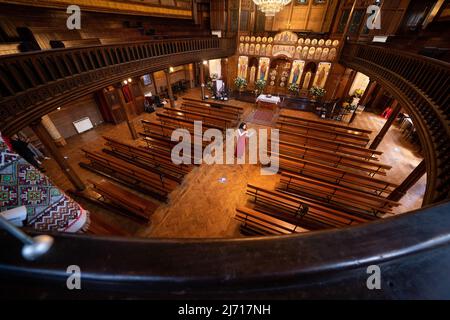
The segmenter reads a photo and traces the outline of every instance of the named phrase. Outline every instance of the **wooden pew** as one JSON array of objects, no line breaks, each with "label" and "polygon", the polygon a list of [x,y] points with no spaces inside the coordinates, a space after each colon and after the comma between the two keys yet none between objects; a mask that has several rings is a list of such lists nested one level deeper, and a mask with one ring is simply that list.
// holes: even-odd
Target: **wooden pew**
[{"label": "wooden pew", "polygon": [[[376,174],[385,176],[387,171],[391,169],[391,166],[375,161],[366,160],[360,158],[339,153],[330,152],[324,149],[314,147],[283,143],[285,142],[279,142],[279,153],[285,157],[287,160],[289,156],[292,161],[296,159],[303,159],[318,162],[332,166],[363,172],[371,176]],[[270,139],[269,145],[271,145],[271,141]]]},{"label": "wooden pew", "polygon": [[228,105],[230,104],[225,104],[214,102],[209,100],[207,101],[199,99],[186,97],[183,97],[183,100],[194,102],[198,104],[216,108],[221,109],[227,109],[232,110],[241,114],[245,111],[243,107]]},{"label": "wooden pew", "polygon": [[198,121],[202,121],[202,124],[207,126],[211,125],[219,127],[223,130],[234,127],[236,125],[236,121],[217,116],[195,112],[175,108],[167,107],[163,107],[163,113],[177,118],[181,118],[187,120]]},{"label": "wooden pew", "polygon": [[281,235],[302,232],[309,231],[296,225],[292,224],[255,210],[245,207],[237,207],[236,210],[236,214],[234,218],[239,221],[242,222],[241,227],[241,233],[248,235]]},{"label": "wooden pew", "polygon": [[304,135],[283,130],[279,131],[280,140],[284,142],[288,142],[301,145],[307,145],[317,147],[326,148],[326,150],[354,156],[357,156],[368,159],[375,159],[375,155],[380,155],[383,153],[380,151],[374,150],[341,142],[331,141],[327,139],[309,136]]},{"label": "wooden pew", "polygon": [[285,131],[302,134],[308,136],[312,136],[321,138],[333,141],[339,142],[366,147],[370,140],[368,136],[352,135],[354,134],[343,132],[339,132],[335,130],[326,128],[316,127],[310,127],[306,125],[292,123],[278,120],[277,123],[277,128],[281,129]]},{"label": "wooden pew", "polygon": [[[156,113],[156,114],[158,118],[162,125],[165,125],[174,126],[178,128],[182,128],[187,129],[192,132],[194,132],[194,122],[195,120],[190,119],[186,119],[182,117],[174,116],[165,113],[159,112]],[[202,123],[202,131],[205,131],[210,128],[219,130],[223,132],[226,128],[212,124],[208,123]]]},{"label": "wooden pew", "polygon": [[391,201],[384,197],[373,195],[346,187],[310,178],[300,175],[292,174],[287,172],[283,172],[280,180],[281,186],[278,190],[282,190],[287,192],[305,196],[309,198],[314,198],[319,200],[323,203],[333,204],[336,208],[345,209],[351,212],[356,212],[372,214],[385,213],[391,213],[392,208],[401,205],[397,202]]},{"label": "wooden pew", "polygon": [[103,201],[106,205],[110,205],[114,207],[118,207],[119,211],[126,215],[138,218],[148,222],[150,221],[150,217],[158,207],[158,205],[119,186],[104,180],[97,182],[88,179],[88,183],[92,184],[92,189],[96,192],[101,195],[103,199],[96,199],[99,201]]},{"label": "wooden pew", "polygon": [[82,38],[78,30],[70,30],[62,28],[43,27],[39,27],[33,26],[35,27],[28,27],[40,48],[41,50],[52,49],[50,42],[53,40],[81,40]]},{"label": "wooden pew", "polygon": [[91,39],[85,39],[65,40],[50,40],[50,44],[51,48],[65,48],[80,47],[87,46],[100,45],[101,43],[99,39],[97,38],[93,38]]},{"label": "wooden pew", "polygon": [[367,137],[373,132],[370,130],[360,128],[352,127],[348,125],[344,125],[336,122],[320,120],[307,119],[299,117],[282,114],[279,114],[278,120],[288,123],[299,124],[305,125],[310,127],[325,128],[323,129],[334,130],[338,132],[342,132]]},{"label": "wooden pew", "polygon": [[94,235],[99,236],[122,236],[120,237],[130,236],[130,234],[115,226],[108,222],[97,214],[91,212],[89,216],[90,222],[86,234]]},{"label": "wooden pew", "polygon": [[[142,120],[142,124],[145,132],[139,133],[143,137],[144,135],[144,140],[149,148],[156,148],[169,155],[171,155],[172,148],[180,142],[171,140],[171,135],[174,130],[179,128],[175,126],[163,125],[159,123],[149,122],[151,121]],[[192,147],[191,151],[192,161],[191,163],[198,164],[194,161],[195,159],[195,148],[194,141],[195,137],[193,127],[191,128],[186,128],[191,134],[191,139]],[[206,146],[211,143],[207,141],[203,141],[202,136],[199,135],[198,138],[202,140],[202,153]],[[207,128],[203,126],[203,131],[207,131]]]},{"label": "wooden pew", "polygon": [[179,183],[181,183],[185,174],[191,171],[192,167],[184,164],[176,165],[172,162],[171,157],[160,153],[145,149],[121,142],[113,138],[103,136],[106,141],[106,145],[111,149],[103,149],[103,151],[107,153],[132,163],[145,169],[162,174]]},{"label": "wooden pew", "polygon": [[310,160],[292,157],[279,154],[279,165],[281,170],[332,183],[352,188],[373,194],[386,196],[398,186],[396,184],[369,176],[353,172],[347,169],[337,167]]},{"label": "wooden pew", "polygon": [[20,43],[0,43],[0,56],[5,55],[11,54],[20,53]]},{"label": "wooden pew", "polygon": [[196,104],[187,102],[183,102],[180,108],[183,110],[195,112],[205,114],[221,117],[228,120],[236,122],[240,120],[240,114],[236,112],[229,111],[215,108]]},{"label": "wooden pew", "polygon": [[177,187],[178,183],[163,175],[148,171],[127,162],[105,154],[90,151],[82,149],[90,163],[79,162],[79,165],[84,168],[107,177],[144,194],[147,194],[159,200],[166,201],[169,193]]},{"label": "wooden pew", "polygon": [[347,226],[375,220],[378,218],[367,215],[365,216],[350,214],[342,210],[337,210],[306,199],[302,201],[297,197],[278,191],[274,191],[248,184],[247,187],[247,194],[253,199],[254,209],[287,222],[298,225],[308,230],[319,230],[331,228],[339,228]]}]

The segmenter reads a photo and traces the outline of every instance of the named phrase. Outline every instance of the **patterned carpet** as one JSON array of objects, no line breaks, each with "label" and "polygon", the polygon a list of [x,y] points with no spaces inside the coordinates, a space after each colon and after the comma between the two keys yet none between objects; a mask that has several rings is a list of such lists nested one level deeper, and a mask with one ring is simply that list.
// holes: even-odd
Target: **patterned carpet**
[{"label": "patterned carpet", "polygon": [[27,211],[27,218],[24,225],[43,231],[54,231],[75,232],[86,229],[88,222],[88,212],[83,209],[75,202],[54,185],[48,178],[18,155],[10,151],[0,137],[0,212],[20,206],[25,206]]},{"label": "patterned carpet", "polygon": [[259,124],[268,125],[272,125],[274,122],[275,114],[272,110],[266,109],[257,109],[257,110],[253,112],[249,115],[245,121]]}]

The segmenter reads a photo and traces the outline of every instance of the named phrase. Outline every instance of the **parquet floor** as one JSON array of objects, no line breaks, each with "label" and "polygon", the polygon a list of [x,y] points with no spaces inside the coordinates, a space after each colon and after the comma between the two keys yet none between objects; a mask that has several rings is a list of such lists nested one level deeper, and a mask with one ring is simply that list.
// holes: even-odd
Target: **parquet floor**
[{"label": "parquet floor", "polygon": [[[86,209],[124,230],[128,234],[139,237],[189,238],[202,237],[200,238],[239,237],[239,223],[233,219],[236,207],[245,204],[247,197],[245,193],[247,183],[252,183],[273,189],[278,180],[277,176],[262,176],[258,165],[207,165],[203,164],[188,174],[183,182],[170,196],[169,202],[160,206],[152,217],[150,224],[144,225],[97,207],[82,200],[77,199]],[[67,139],[68,144],[61,151],[84,181],[88,179],[96,180],[103,178],[80,167],[78,163],[85,160],[81,149],[101,150],[104,143],[102,136],[112,136],[128,143],[141,144],[140,140],[132,141],[126,123],[118,125],[103,124],[92,130]],[[381,161],[394,166],[387,177],[391,182],[400,183],[413,169],[421,161],[421,157],[413,151],[413,147],[402,141],[399,128],[391,127],[379,149],[384,152]],[[408,193],[402,200],[402,206],[397,209],[397,213],[409,211],[420,207],[427,178],[423,177]],[[354,126],[373,130],[375,136],[386,120],[372,113],[363,113],[354,120]],[[66,190],[72,187],[54,161],[51,159],[44,162],[48,175],[57,185]],[[232,100],[227,103],[245,107],[244,119],[248,118],[254,110],[254,104]],[[317,119],[317,116],[311,113],[285,109],[280,111],[309,118]],[[139,115],[135,120],[137,130],[142,130],[138,120],[143,118],[151,120],[155,117],[155,113]],[[198,89],[193,89],[186,94],[195,97],[200,97]],[[264,126],[248,122],[248,127],[257,129]]]}]

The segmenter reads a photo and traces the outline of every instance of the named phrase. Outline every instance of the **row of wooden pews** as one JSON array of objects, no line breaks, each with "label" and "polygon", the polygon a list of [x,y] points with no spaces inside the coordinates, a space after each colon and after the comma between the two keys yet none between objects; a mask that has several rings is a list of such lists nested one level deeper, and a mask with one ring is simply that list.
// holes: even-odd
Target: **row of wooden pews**
[{"label": "row of wooden pews", "polygon": [[[344,211],[331,208],[318,202],[298,198],[294,195],[279,191],[275,191],[249,184],[247,186],[247,195],[249,195],[249,202],[246,207],[237,207],[235,219],[242,222],[241,227],[242,234],[263,235],[278,235],[297,232],[302,232],[335,228],[339,228],[375,220],[376,217],[368,215],[360,215],[350,214]],[[286,229],[286,223],[293,227]]]},{"label": "row of wooden pews", "polygon": [[[387,176],[391,166],[379,162],[382,152],[365,148],[370,134],[369,130],[349,127],[335,123],[316,120],[309,120],[297,117],[281,115],[276,126],[280,128],[279,141],[279,152],[271,155],[278,158],[280,179],[275,191],[252,185],[247,185],[247,193],[251,200],[248,205],[237,209],[235,218],[242,222],[241,227],[242,234],[257,235],[277,235],[308,230],[318,230],[330,228],[339,228],[379,219],[381,215],[392,214],[393,209],[400,204],[387,199],[388,195],[398,186],[381,178]],[[295,228],[286,226],[287,222]]]},{"label": "row of wooden pews", "polygon": [[244,107],[235,106],[228,104],[211,101],[209,101],[188,97],[183,97],[184,103],[196,104],[202,107],[211,108],[223,111],[236,113],[240,116],[242,115],[244,111]]},{"label": "row of wooden pews", "polygon": [[184,176],[193,169],[193,165],[183,164],[175,165],[171,159],[171,146],[166,139],[161,140],[145,137],[151,140],[147,146],[139,146],[126,143],[111,137],[105,137],[105,146],[101,152],[83,149],[87,161],[78,164],[82,167],[115,182],[115,183],[103,180],[98,182],[92,180],[88,181],[92,186],[88,191],[76,194],[113,212],[124,215],[139,222],[149,222],[152,214],[159,206],[158,202],[146,198],[136,193],[148,196],[160,201],[167,202],[168,196],[183,180]]}]

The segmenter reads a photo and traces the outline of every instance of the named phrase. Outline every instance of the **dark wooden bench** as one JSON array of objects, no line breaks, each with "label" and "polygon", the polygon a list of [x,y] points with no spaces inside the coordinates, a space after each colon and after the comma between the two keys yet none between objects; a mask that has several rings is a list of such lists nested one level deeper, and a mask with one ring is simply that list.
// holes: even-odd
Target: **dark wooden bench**
[{"label": "dark wooden bench", "polygon": [[220,127],[222,131],[226,130],[228,128],[232,128],[236,126],[236,121],[217,116],[210,115],[197,112],[188,111],[186,110],[168,107],[164,107],[163,112],[168,115],[178,118],[181,118],[187,120],[198,121],[202,121],[202,125],[210,126],[211,125],[218,127]]},{"label": "dark wooden bench", "polygon": [[113,138],[107,137],[103,137],[106,141],[106,145],[111,149],[103,149],[104,152],[115,156],[148,170],[162,174],[180,183],[181,183],[185,174],[191,171],[192,167],[184,164],[177,165],[173,163],[171,157],[163,154],[121,142]]},{"label": "dark wooden bench", "polygon": [[283,172],[281,177],[279,189],[290,193],[302,195],[320,200],[323,203],[328,203],[333,205],[338,208],[345,209],[352,212],[359,212],[377,215],[379,213],[391,213],[393,207],[401,205],[382,196],[373,195],[346,187],[310,178],[300,175]]},{"label": "dark wooden bench", "polygon": [[301,200],[297,197],[278,191],[274,191],[248,184],[247,187],[247,193],[253,200],[254,209],[261,212],[274,216],[289,223],[298,225],[308,230],[319,230],[333,228],[339,228],[347,226],[375,220],[377,217],[350,214],[342,210],[337,210],[313,201],[305,200]]},{"label": "dark wooden bench", "polygon": [[20,43],[18,42],[16,43],[0,43],[0,56],[4,55],[20,53]]},{"label": "dark wooden bench", "polygon": [[109,222],[102,218],[97,214],[91,212],[89,216],[90,219],[90,223],[86,232],[86,234],[98,236],[117,236],[124,237],[131,235],[124,231],[120,228],[113,225]]},{"label": "dark wooden bench", "polygon": [[281,171],[286,171],[297,174],[344,186],[352,188],[373,194],[388,196],[398,185],[390,182],[372,177],[367,175],[354,172],[350,170],[329,165],[312,160],[307,160],[279,154],[279,164]]},{"label": "dark wooden bench", "polygon": [[177,187],[178,183],[163,175],[148,171],[127,162],[103,153],[93,152],[83,149],[82,150],[89,161],[89,163],[80,162],[80,166],[84,168],[109,178],[126,186],[145,194],[147,194],[159,200],[166,201],[169,193]]},{"label": "dark wooden bench", "polygon": [[368,136],[352,135],[354,134],[343,132],[339,132],[332,129],[326,128],[312,127],[305,125],[282,121],[283,120],[277,120],[277,128],[281,129],[285,131],[302,134],[306,136],[312,136],[321,138],[326,139],[331,141],[342,142],[344,143],[366,147],[370,140]]},{"label": "dark wooden bench", "polygon": [[305,145],[324,148],[329,151],[338,152],[349,155],[356,156],[368,159],[375,159],[374,157],[382,154],[382,152],[380,151],[370,149],[341,142],[328,140],[323,138],[309,136],[283,130],[279,131],[280,140],[284,142],[288,142],[301,145]]},{"label": "dark wooden bench", "polygon": [[204,105],[219,109],[227,109],[232,110],[241,114],[245,111],[243,107],[235,106],[228,104],[219,103],[208,100],[209,101],[194,98],[184,97],[183,96],[183,100],[184,100],[197,103],[197,104]]},{"label": "dark wooden bench", "polygon": [[319,120],[307,119],[299,117],[282,114],[279,114],[278,120],[288,123],[300,124],[312,127],[322,128],[339,132],[349,133],[354,135],[358,135],[367,137],[373,132],[370,130],[360,128],[352,127],[348,126],[350,125],[345,125],[327,120]]},{"label": "dark wooden bench", "polygon": [[241,227],[241,233],[248,235],[282,235],[301,232],[309,231],[296,225],[292,224],[255,210],[245,207],[237,207],[236,212],[235,219],[242,222]]},{"label": "dark wooden bench", "polygon": [[238,112],[234,112],[226,110],[219,109],[203,105],[199,105],[192,103],[187,102],[183,102],[180,107],[183,110],[195,112],[203,114],[211,115],[216,116],[235,122],[239,121],[240,117],[240,115]]},{"label": "dark wooden bench", "polygon": [[[144,120],[142,120],[142,124],[145,132],[140,132],[139,134],[144,137],[144,141],[148,144],[148,148],[154,149],[155,148],[166,154],[170,157],[173,147],[177,145],[180,141],[171,141],[171,135],[173,130],[180,129],[175,126],[163,125],[159,123],[155,123]],[[184,128],[188,130],[191,134],[191,163],[196,164],[195,157],[196,156],[195,152],[194,138],[195,140],[194,129]],[[204,148],[211,143],[208,141],[203,141],[202,135],[197,137],[202,140],[202,153]],[[203,127],[203,131],[207,131],[207,128]]]},{"label": "dark wooden bench", "polygon": [[120,186],[104,180],[98,182],[88,179],[88,183],[92,184],[92,189],[102,196],[96,200],[104,202],[106,205],[110,205],[119,209],[115,211],[121,211],[125,215],[139,218],[147,222],[150,221],[150,218],[153,213],[158,207],[156,203],[137,195],[127,190]]},{"label": "dark wooden bench", "polygon": [[[157,112],[156,114],[161,124],[166,125],[174,126],[177,128],[183,128],[189,130],[192,134],[194,131],[194,122],[195,120],[190,119],[186,119],[182,117],[170,115],[162,112]],[[215,129],[219,130],[223,132],[226,128],[227,127],[224,127],[208,123],[202,123],[202,130],[203,132],[207,130],[208,129]]]},{"label": "dark wooden bench", "polygon": [[99,39],[97,38],[92,38],[90,39],[84,39],[64,40],[51,40],[50,43],[51,48],[65,48],[80,47],[87,46],[100,45],[101,43]]},{"label": "dark wooden bench", "polygon": [[316,147],[295,144],[291,143],[279,142],[279,154],[286,156],[285,159],[289,156],[291,160],[300,159],[311,160],[332,166],[354,170],[356,172],[364,172],[371,176],[376,174],[385,176],[387,171],[391,169],[391,166],[375,161],[367,160],[352,156],[339,153],[331,152],[325,149]]}]

